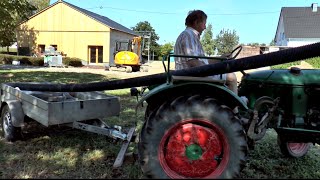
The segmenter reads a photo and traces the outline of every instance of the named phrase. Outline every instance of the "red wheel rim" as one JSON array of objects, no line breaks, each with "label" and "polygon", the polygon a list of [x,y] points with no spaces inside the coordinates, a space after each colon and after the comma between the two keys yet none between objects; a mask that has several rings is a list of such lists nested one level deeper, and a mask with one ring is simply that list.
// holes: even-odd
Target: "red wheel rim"
[{"label": "red wheel rim", "polygon": [[176,124],[168,130],[167,130],[160,143],[158,156],[161,166],[167,175],[172,178],[217,178],[226,168],[229,160],[230,148],[225,134],[219,126],[205,119],[189,119]]},{"label": "red wheel rim", "polygon": [[288,141],[287,145],[291,152],[295,154],[299,154],[304,153],[305,149],[308,148],[308,143],[289,143]]}]

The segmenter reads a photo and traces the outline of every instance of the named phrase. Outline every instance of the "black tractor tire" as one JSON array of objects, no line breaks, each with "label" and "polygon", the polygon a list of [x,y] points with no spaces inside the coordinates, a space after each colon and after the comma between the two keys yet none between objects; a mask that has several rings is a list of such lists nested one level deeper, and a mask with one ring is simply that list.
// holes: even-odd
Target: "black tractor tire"
[{"label": "black tractor tire", "polygon": [[312,145],[312,143],[297,143],[288,141],[283,138],[284,135],[280,134],[278,134],[277,137],[277,142],[281,152],[284,156],[294,158],[299,158],[305,156],[308,152]]},{"label": "black tractor tire", "polygon": [[245,165],[247,157],[248,149],[245,132],[239,120],[235,117],[231,109],[223,105],[219,105],[215,99],[207,97],[207,98],[197,95],[191,96],[182,96],[177,98],[172,101],[168,100],[159,107],[155,109],[146,116],[147,120],[144,124],[140,133],[140,137],[138,146],[139,160],[140,165],[144,174],[148,178],[164,179],[173,178],[236,178]]},{"label": "black tractor tire", "polygon": [[2,130],[2,134],[5,140],[9,142],[13,142],[22,139],[22,134],[21,127],[17,127],[13,126],[12,120],[14,115],[10,110],[9,106],[8,105],[4,105],[4,106],[2,109],[1,114]]}]

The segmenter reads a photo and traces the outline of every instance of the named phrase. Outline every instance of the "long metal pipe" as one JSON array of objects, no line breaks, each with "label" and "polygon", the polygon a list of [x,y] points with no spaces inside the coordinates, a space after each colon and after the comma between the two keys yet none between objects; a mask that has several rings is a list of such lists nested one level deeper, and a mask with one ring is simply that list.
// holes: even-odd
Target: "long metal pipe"
[{"label": "long metal pipe", "polygon": [[[252,56],[234,60],[229,60],[218,63],[201,66],[183,70],[179,70],[171,71],[171,75],[182,76],[193,76],[200,77],[219,74],[239,71],[280,64],[287,63],[310,58],[320,56],[320,43],[315,43],[313,44],[292,48],[270,53],[260,55]],[[68,92],[74,92],[97,91],[120,89],[127,88],[135,87],[148,86],[158,84],[165,83],[167,79],[167,73],[160,73],[151,75],[139,77],[124,79],[109,81],[95,82],[91,83],[69,84],[49,83],[51,84],[37,83],[20,83],[22,82],[5,83],[14,87],[18,87],[22,90],[37,91]]]}]

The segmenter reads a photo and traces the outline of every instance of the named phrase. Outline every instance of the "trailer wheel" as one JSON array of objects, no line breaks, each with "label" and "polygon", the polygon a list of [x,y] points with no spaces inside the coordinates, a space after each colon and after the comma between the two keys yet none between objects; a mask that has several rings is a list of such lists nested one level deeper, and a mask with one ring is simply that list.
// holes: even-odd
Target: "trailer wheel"
[{"label": "trailer wheel", "polygon": [[305,156],[308,152],[311,147],[312,143],[299,143],[291,142],[287,141],[282,138],[283,135],[279,135],[279,133],[277,137],[277,142],[282,154],[288,157],[292,157],[297,158]]},{"label": "trailer wheel", "polygon": [[2,131],[3,137],[4,137],[6,141],[13,142],[22,138],[21,129],[21,127],[17,127],[13,126],[12,120],[13,118],[11,117],[15,114],[12,114],[8,105],[5,105],[2,110],[1,114],[2,126]]},{"label": "trailer wheel", "polygon": [[238,176],[245,164],[248,150],[245,133],[239,121],[234,116],[231,109],[223,105],[219,105],[215,99],[211,98],[203,98],[198,95],[193,96],[182,96],[172,101],[165,102],[158,108],[149,114],[148,120],[144,125],[140,135],[140,139],[138,147],[139,153],[139,160],[143,173],[149,178],[234,178]]}]

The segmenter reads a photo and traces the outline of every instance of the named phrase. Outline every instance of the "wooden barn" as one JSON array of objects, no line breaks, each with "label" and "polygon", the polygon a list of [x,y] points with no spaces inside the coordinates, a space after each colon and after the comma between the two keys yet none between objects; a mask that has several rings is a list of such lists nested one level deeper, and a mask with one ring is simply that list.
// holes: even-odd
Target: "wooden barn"
[{"label": "wooden barn", "polygon": [[39,52],[43,53],[45,49],[51,46],[68,57],[75,57],[81,59],[85,65],[101,65],[111,63],[114,61],[114,52],[116,40],[128,40],[139,35],[132,30],[108,18],[81,8],[61,0],[60,0],[36,14],[32,16],[26,21],[20,24],[17,31],[18,54],[23,55],[31,55],[35,52]]}]

